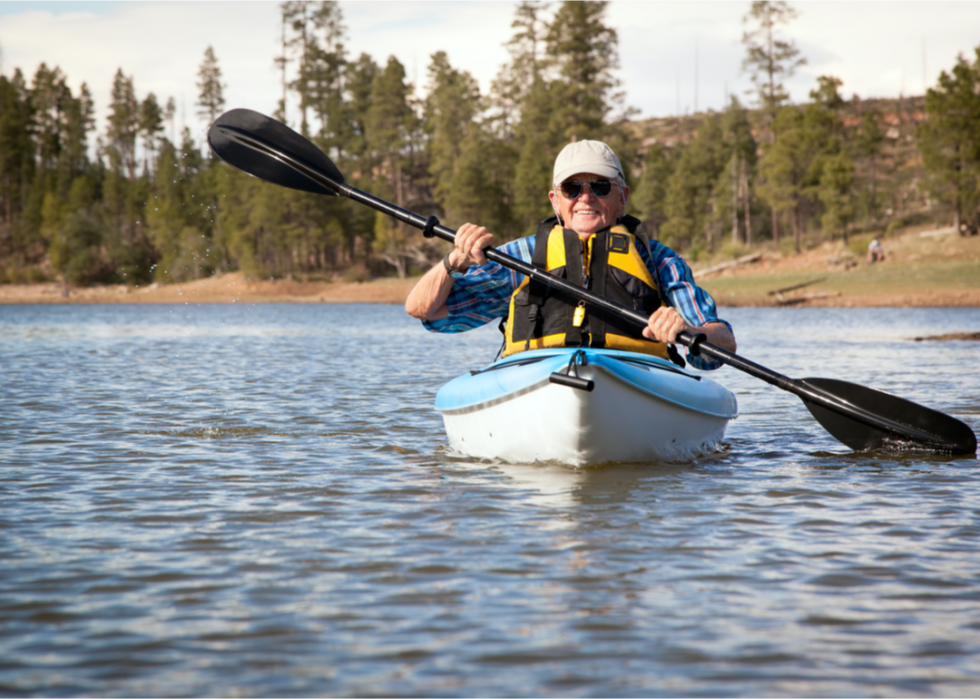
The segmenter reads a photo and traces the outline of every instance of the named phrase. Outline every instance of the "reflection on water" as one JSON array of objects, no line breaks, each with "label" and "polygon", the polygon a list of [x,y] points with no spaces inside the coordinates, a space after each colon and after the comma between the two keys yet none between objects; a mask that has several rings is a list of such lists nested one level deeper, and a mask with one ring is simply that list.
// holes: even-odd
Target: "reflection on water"
[{"label": "reflection on water", "polygon": [[[493,358],[500,336],[492,328],[451,338],[427,334],[393,306],[0,306],[0,693],[18,695],[794,695],[974,695],[980,692],[977,459],[849,453],[821,430],[797,398],[727,368],[714,376],[737,393],[741,411],[720,453],[686,464],[612,464],[593,468],[477,462],[450,453],[432,402],[440,384]],[[980,312],[972,309],[736,309],[725,312],[738,329],[741,353],[786,375],[843,378],[907,397],[980,425],[980,345],[966,342],[915,344],[913,336],[980,329]]]},{"label": "reflection on water", "polygon": [[[566,510],[586,502],[624,503],[638,480],[655,480],[659,485],[675,475],[690,473],[719,458],[714,455],[686,463],[636,464],[606,464],[581,468],[575,468],[553,462],[528,464],[506,463],[498,461],[468,461],[461,459],[451,461],[453,467],[482,474],[495,473],[501,476],[496,482],[520,492],[523,501],[535,507],[552,509],[561,520],[569,525],[574,525],[575,519],[568,520]],[[552,528],[559,528],[566,525],[556,522]]]}]

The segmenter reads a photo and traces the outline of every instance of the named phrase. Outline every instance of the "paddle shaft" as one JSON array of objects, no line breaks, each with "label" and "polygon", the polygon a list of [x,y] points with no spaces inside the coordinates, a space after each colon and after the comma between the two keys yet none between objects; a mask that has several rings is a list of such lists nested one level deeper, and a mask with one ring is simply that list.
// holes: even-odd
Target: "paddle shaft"
[{"label": "paddle shaft", "polygon": [[[810,386],[760,365],[725,349],[704,340],[704,336],[681,331],[676,337],[676,342],[691,348],[693,354],[700,354],[730,366],[796,395],[802,399],[846,415],[888,432],[917,432],[921,440],[934,441],[935,436],[898,423],[853,405],[832,394]],[[648,316],[598,295],[491,247],[487,247],[483,251],[487,259],[562,291],[573,297],[630,321],[640,327],[646,327]],[[345,184],[334,187],[338,193],[387,214],[400,221],[423,230],[428,235],[432,235],[452,243],[455,239],[456,232],[450,228]]]},{"label": "paddle shaft", "polygon": [[[901,422],[897,422],[864,408],[833,392],[780,374],[706,341],[703,334],[693,335],[683,331],[676,336],[676,343],[689,347],[693,356],[702,355],[730,366],[796,395],[811,405],[820,406],[834,413],[885,432],[912,439],[941,450],[950,446],[942,437]],[[235,140],[255,151],[278,161],[324,187],[328,192],[344,196],[384,213],[404,223],[421,229],[426,237],[438,237],[449,242],[455,242],[456,232],[440,224],[434,216],[426,218],[348,185],[338,170],[339,182],[317,168],[284,150],[252,136],[246,128],[225,124],[219,127],[227,133],[233,133]],[[566,293],[571,296],[643,327],[649,322],[646,315],[616,303],[488,246],[483,250],[488,259]],[[968,427],[948,416],[937,413],[945,421],[953,423],[968,431],[975,452],[975,438]],[[279,179],[278,173],[264,173],[272,182]],[[815,414],[819,421],[833,433],[826,421]],[[926,411],[924,407],[909,403],[917,410]],[[968,445],[957,448],[969,452]],[[249,164],[243,163],[245,170],[249,171]]]}]

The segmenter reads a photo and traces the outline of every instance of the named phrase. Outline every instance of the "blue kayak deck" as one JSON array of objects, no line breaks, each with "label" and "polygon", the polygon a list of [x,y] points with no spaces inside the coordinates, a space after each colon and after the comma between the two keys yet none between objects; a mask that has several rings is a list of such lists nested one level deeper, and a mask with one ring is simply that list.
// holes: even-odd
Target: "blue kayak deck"
[{"label": "blue kayak deck", "polygon": [[522,394],[548,381],[552,372],[564,373],[575,352],[582,352],[586,363],[599,367],[634,388],[660,400],[704,414],[731,419],[737,416],[737,403],[732,393],[712,380],[681,368],[668,361],[649,355],[617,350],[566,348],[525,352],[501,360],[479,370],[459,377],[443,386],[437,394],[435,408],[442,412],[474,409],[481,405],[500,402],[509,396]]}]

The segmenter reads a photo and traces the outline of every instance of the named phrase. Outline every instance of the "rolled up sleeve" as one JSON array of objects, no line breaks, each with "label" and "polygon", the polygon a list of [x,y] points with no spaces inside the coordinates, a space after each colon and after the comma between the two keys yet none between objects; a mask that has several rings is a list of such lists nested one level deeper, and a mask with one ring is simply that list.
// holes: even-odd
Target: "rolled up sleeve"
[{"label": "rolled up sleeve", "polygon": [[[525,276],[494,262],[489,262],[485,265],[470,268],[465,275],[455,282],[446,303],[449,313],[447,317],[439,320],[422,321],[425,328],[433,332],[456,333],[472,330],[496,319],[507,317],[510,298]],[[502,252],[530,264],[533,254],[534,236],[507,243],[498,249]]]},{"label": "rolled up sleeve", "polygon": [[[651,271],[655,274],[663,294],[670,305],[675,308],[685,321],[691,326],[699,326],[715,322],[722,322],[732,331],[731,325],[718,317],[716,304],[711,295],[694,282],[693,272],[683,259],[668,247],[656,242],[651,242],[652,251]],[[689,351],[686,358],[693,367],[703,370],[716,370],[724,364],[701,356],[692,356]]]}]

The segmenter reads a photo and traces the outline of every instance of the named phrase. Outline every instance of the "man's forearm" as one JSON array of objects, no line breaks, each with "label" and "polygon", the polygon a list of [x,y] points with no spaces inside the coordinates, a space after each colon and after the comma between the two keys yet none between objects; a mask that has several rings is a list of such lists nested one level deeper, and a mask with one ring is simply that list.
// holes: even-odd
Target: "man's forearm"
[{"label": "man's forearm", "polygon": [[446,272],[444,265],[440,262],[427,272],[411,291],[405,303],[405,310],[410,316],[423,320],[439,320],[448,316],[448,308],[446,303],[455,281]]},{"label": "man's forearm", "polygon": [[737,344],[733,333],[730,329],[727,324],[720,322],[712,322],[698,328],[691,328],[695,332],[701,332],[705,334],[707,341],[722,348],[734,353],[737,349]]}]

